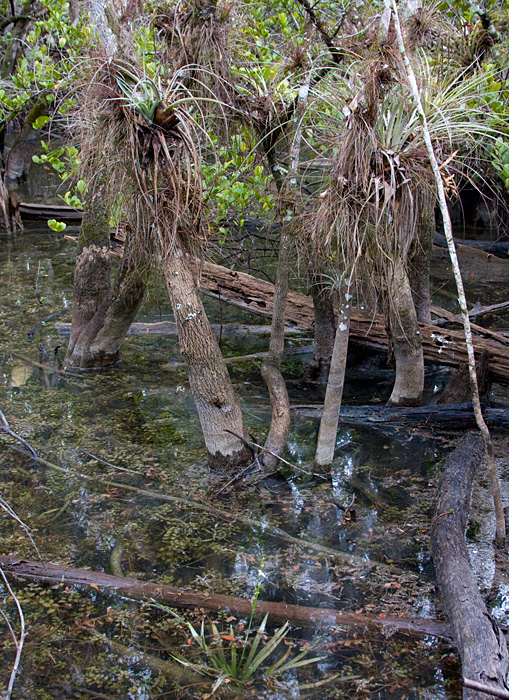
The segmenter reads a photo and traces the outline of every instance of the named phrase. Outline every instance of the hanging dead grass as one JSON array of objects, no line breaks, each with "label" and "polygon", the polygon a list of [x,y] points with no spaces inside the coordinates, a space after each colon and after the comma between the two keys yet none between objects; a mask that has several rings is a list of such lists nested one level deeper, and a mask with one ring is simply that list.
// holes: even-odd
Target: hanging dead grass
[{"label": "hanging dead grass", "polygon": [[107,181],[108,199],[119,208],[118,226],[125,228],[126,236],[136,242],[127,247],[133,257],[145,260],[154,252],[163,261],[177,242],[184,250],[196,252],[201,242],[201,186],[200,153],[196,145],[200,116],[195,107],[193,116],[187,106],[195,103],[185,88],[178,80],[172,80],[165,86],[146,76],[134,62],[117,59],[109,61],[92,61],[93,72],[87,89],[82,93],[79,114],[83,115],[80,124],[84,175],[88,184],[89,194]]}]

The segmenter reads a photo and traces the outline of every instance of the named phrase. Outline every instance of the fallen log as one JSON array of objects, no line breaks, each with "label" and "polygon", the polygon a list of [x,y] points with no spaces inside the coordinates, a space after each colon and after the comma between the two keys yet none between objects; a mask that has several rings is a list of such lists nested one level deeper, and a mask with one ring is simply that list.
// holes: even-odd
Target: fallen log
[{"label": "fallen log", "polygon": [[[271,325],[249,325],[237,323],[230,324],[212,324],[212,330],[218,336],[233,338],[240,338],[243,336],[265,336],[270,335]],[[178,335],[176,323],[169,321],[162,321],[160,322],[136,322],[132,323],[128,331],[127,335],[132,336],[148,335],[153,336],[162,336],[169,337]],[[58,322],[53,325],[58,334],[62,336],[70,336],[71,323]],[[303,333],[297,328],[288,326],[285,330],[285,335],[292,336],[299,336]],[[45,322],[50,318],[49,317],[43,321]]]},{"label": "fallen log", "polygon": [[[460,441],[454,451],[448,458],[444,467],[439,489],[435,514],[431,528],[431,550],[439,586],[441,590],[445,609],[450,620],[463,665],[463,676],[471,681],[503,691],[507,691],[506,679],[509,668],[509,656],[504,636],[497,624],[490,616],[478,588],[469,560],[465,537],[473,481],[480,468],[483,457],[482,439],[478,435],[469,434]],[[487,700],[490,696],[484,692],[465,686],[463,696],[464,700]]]},{"label": "fallen log", "polygon": [[[503,259],[479,249],[460,244],[457,247],[458,258],[463,277],[468,282],[473,282],[486,286],[496,283],[507,283],[509,278],[509,260]],[[452,279],[451,266],[448,250],[434,245],[432,250],[431,263],[431,277],[440,280],[447,280]]]},{"label": "fallen log", "polygon": [[[272,318],[274,285],[254,276],[205,261],[196,261],[196,272],[200,291],[223,302],[231,304],[248,312],[267,318]],[[419,323],[423,346],[424,360],[433,364],[456,367],[468,361],[463,332],[446,329],[437,329],[434,325]],[[370,315],[353,308],[350,325],[350,341],[375,350],[387,351],[389,346],[384,317],[380,315]],[[509,383],[509,347],[491,338],[474,337],[474,347],[477,355],[486,350],[490,357],[490,371],[494,380],[505,384]],[[286,324],[307,333],[313,333],[314,319],[313,301],[309,296],[289,290],[285,312]],[[504,263],[506,267],[504,282],[507,282],[508,263]],[[70,241],[73,237],[66,236]]]},{"label": "fallen log", "polygon": [[[108,574],[8,556],[0,556],[0,565],[4,571],[18,578],[70,585],[98,587],[116,594],[140,600],[151,600],[179,608],[199,607],[214,612],[226,610],[234,614],[250,617],[253,603],[250,599],[172,587],[166,585],[142,581],[133,578],[112,576]],[[271,622],[289,622],[297,625],[314,626],[322,622],[330,626],[351,626],[379,630],[391,630],[417,635],[431,635],[436,637],[449,638],[451,631],[446,623],[437,620],[420,618],[376,617],[322,608],[314,608],[257,600],[254,617],[261,618],[268,614]]]},{"label": "fallen log", "polygon": [[[234,271],[212,263],[204,262],[199,267],[199,285],[202,292],[242,309],[267,318],[272,316],[273,284],[242,272]],[[446,329],[438,329],[432,325],[419,323],[425,360],[434,364],[456,367],[468,361],[463,332]],[[350,341],[377,350],[388,350],[388,341],[384,317],[380,315],[368,315],[357,309],[352,309],[350,332]],[[493,379],[501,383],[509,383],[509,347],[491,338],[474,337],[475,353],[480,355],[484,349],[490,354],[490,369]],[[306,295],[289,290],[286,308],[286,323],[308,333],[313,331],[314,315],[312,299]]]},{"label": "fallen log", "polygon": [[[473,240],[463,239],[455,237],[454,240],[456,245],[461,245],[476,248],[500,258],[509,258],[509,241],[493,241]],[[434,235],[433,244],[442,248],[447,248],[447,243],[444,235],[437,232]]]},{"label": "fallen log", "polygon": [[28,203],[20,202],[19,209],[22,219],[45,219],[52,218],[64,221],[69,221],[77,223],[81,221],[83,215],[82,211],[66,205],[50,205],[42,203]]},{"label": "fallen log", "polygon": [[[339,419],[341,423],[348,425],[391,425],[399,427],[423,425],[437,429],[454,430],[462,430],[476,428],[476,422],[471,403],[453,405],[449,404],[417,407],[395,407],[382,405],[364,406],[342,406]],[[483,408],[483,415],[490,428],[504,428],[509,426],[509,409],[499,409]],[[293,411],[305,417],[317,418],[321,416],[322,407],[313,405],[296,405],[291,407]]]}]

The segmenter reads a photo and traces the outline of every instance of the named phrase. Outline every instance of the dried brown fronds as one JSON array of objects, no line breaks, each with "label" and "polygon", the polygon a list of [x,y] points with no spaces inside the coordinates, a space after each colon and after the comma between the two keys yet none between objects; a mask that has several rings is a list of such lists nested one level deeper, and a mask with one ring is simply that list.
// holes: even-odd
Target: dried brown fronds
[{"label": "dried brown fronds", "polygon": [[118,59],[105,62],[92,62],[91,79],[87,89],[82,93],[79,113],[83,154],[83,171],[91,192],[107,178],[110,201],[120,209],[119,224],[127,229],[132,240],[129,251],[134,258],[146,259],[148,251],[154,251],[162,259],[178,239],[180,245],[188,250],[199,245],[200,235],[201,189],[200,162],[195,131],[197,127],[186,108],[191,98],[179,81],[171,81],[164,86],[146,77],[140,67],[133,62]]}]

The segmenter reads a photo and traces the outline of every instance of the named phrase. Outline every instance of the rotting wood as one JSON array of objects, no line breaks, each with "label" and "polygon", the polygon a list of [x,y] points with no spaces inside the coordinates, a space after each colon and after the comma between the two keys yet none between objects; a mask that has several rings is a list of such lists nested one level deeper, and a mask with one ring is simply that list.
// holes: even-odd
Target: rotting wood
[{"label": "rotting wood", "polygon": [[[457,248],[458,259],[465,279],[480,285],[486,286],[496,283],[507,284],[509,277],[509,260],[503,259],[479,249],[459,244]],[[451,267],[448,250],[433,245],[432,254],[431,277],[440,280],[447,280],[452,278]]]},{"label": "rotting wood", "polygon": [[[238,338],[244,336],[266,336],[270,334],[270,325],[249,325],[236,323],[222,325],[218,324],[211,324],[214,333],[223,337],[233,337]],[[142,335],[171,336],[177,336],[177,327],[175,323],[170,321],[161,321],[152,323],[136,322],[132,323],[128,331],[127,335],[134,336]],[[58,334],[62,336],[68,336],[70,332],[71,324],[58,322],[53,325]],[[299,336],[303,334],[299,329],[291,327],[285,327],[285,336]]]},{"label": "rotting wood", "polygon": [[[265,280],[206,261],[197,261],[196,270],[200,291],[225,303],[229,303],[241,309],[266,318],[272,318],[274,285]],[[440,329],[430,324],[419,323],[425,361],[435,364],[456,367],[468,361],[464,336],[463,332],[447,329]],[[381,315],[369,315],[357,309],[352,309],[350,328],[350,341],[376,350],[387,351],[389,345],[385,325],[385,318]],[[491,338],[473,337],[476,355],[487,349],[490,356],[490,371],[494,380],[504,384],[509,384],[509,347]],[[313,333],[314,314],[312,298],[293,290],[288,292],[285,314],[287,325],[297,328],[307,333]]]},{"label": "rotting wood", "polygon": [[[501,258],[509,258],[509,241],[503,241],[471,240],[454,237],[455,244],[479,249],[485,252]],[[447,244],[446,237],[442,234],[435,232],[433,242],[437,246],[443,248],[447,248]]]},{"label": "rotting wood", "polygon": [[[437,326],[442,326],[448,323],[452,323],[460,325],[462,324],[461,316],[452,313],[440,307],[433,305],[432,304],[431,309],[432,314],[439,316],[434,320],[432,325]],[[499,332],[488,329],[473,323],[471,323],[472,330],[481,335],[491,338],[504,345],[509,345],[509,339]],[[469,312],[469,317],[472,318],[476,315],[473,311]],[[506,304],[502,304],[500,305],[493,305],[501,308],[506,308]],[[482,307],[488,309],[492,307]]]},{"label": "rotting wood", "polygon": [[[460,404],[470,402],[471,394],[468,365],[461,365],[456,370],[436,402],[437,405]],[[476,371],[479,389],[479,395],[481,400],[485,400],[488,396],[492,386],[492,382],[489,370],[489,356],[484,350],[476,364]]]},{"label": "rotting wood", "polygon": [[[340,423],[356,425],[368,425],[375,426],[380,425],[411,426],[424,425],[438,429],[459,431],[474,428],[476,424],[472,404],[452,404],[416,407],[393,407],[381,405],[363,406],[342,406],[340,416]],[[488,408],[483,411],[486,420],[491,428],[505,428],[509,426],[509,409],[492,409]],[[291,409],[306,417],[319,418],[322,410],[321,406],[309,405],[294,405]]]},{"label": "rotting wood", "polygon": [[[273,285],[267,281],[256,278],[246,273],[231,270],[212,263],[205,262],[200,265],[200,276],[199,285],[202,292],[243,309],[267,318],[271,318]],[[461,364],[467,362],[467,352],[463,332],[446,329],[437,329],[434,325],[419,323],[425,360],[434,364],[456,367]],[[384,318],[380,315],[373,316],[363,313],[357,309],[352,309],[350,328],[350,341],[378,350],[388,350],[388,341]],[[490,357],[490,370],[494,380],[504,383],[509,383],[509,347],[493,339],[474,337],[475,352],[479,354],[484,350],[488,350]],[[286,324],[299,328],[305,332],[312,332],[314,317],[312,298],[297,292],[289,291],[287,298],[286,313]]]},{"label": "rotting wood", "polygon": [[[447,460],[443,470],[435,513],[431,528],[431,551],[446,611],[452,626],[463,665],[463,676],[475,682],[507,691],[506,679],[509,668],[509,656],[504,636],[497,624],[490,616],[478,588],[469,560],[465,537],[473,481],[481,466],[483,454],[483,444],[480,435],[470,434],[462,439]],[[463,700],[487,700],[488,694],[465,687]]]},{"label": "rotting wood", "polygon": [[63,205],[51,205],[40,203],[31,203],[21,202],[19,205],[19,211],[23,219],[34,219],[55,218],[59,220],[68,221],[79,223],[83,217],[83,212],[72,207]]},{"label": "rotting wood", "polygon": [[[0,566],[8,573],[20,578],[69,585],[82,585],[102,588],[115,594],[143,600],[151,600],[180,608],[199,607],[215,612],[226,610],[234,614],[250,617],[253,603],[250,599],[173,587],[126,577],[118,578],[101,572],[97,572],[9,556],[0,556]],[[420,618],[376,617],[329,609],[291,605],[284,603],[262,601],[258,599],[255,610],[255,617],[260,618],[268,614],[272,622],[288,621],[294,624],[312,626],[322,623],[328,626],[351,626],[372,629],[397,631],[417,635],[430,635],[443,638],[450,637],[450,628],[446,623],[436,620]]]}]

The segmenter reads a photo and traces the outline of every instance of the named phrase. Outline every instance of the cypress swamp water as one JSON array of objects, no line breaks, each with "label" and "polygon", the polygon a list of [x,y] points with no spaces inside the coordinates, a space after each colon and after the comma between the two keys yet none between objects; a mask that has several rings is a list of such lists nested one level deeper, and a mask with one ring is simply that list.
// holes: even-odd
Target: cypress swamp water
[{"label": "cypress swamp water", "polygon": [[[294,415],[286,459],[293,465],[267,479],[226,486],[206,465],[200,428],[183,369],[162,367],[181,360],[176,337],[129,336],[123,344],[123,365],[105,373],[61,372],[66,340],[55,332],[54,321],[70,321],[75,244],[39,225],[27,227],[20,236],[3,242],[0,251],[0,352],[1,370],[0,405],[12,429],[32,445],[47,463],[33,462],[12,438],[2,438],[0,457],[1,496],[28,527],[42,560],[216,594],[220,593],[314,607],[325,607],[372,616],[441,617],[428,548],[428,532],[432,515],[436,471],[448,442],[440,436],[340,427],[331,479],[310,476],[318,421]],[[204,618],[206,635],[215,620],[225,647],[245,638],[248,621],[227,611],[210,614],[203,608],[169,611],[93,588],[11,580],[26,616],[28,634],[13,697],[43,700],[70,698],[201,698],[211,695],[219,674],[195,674],[194,682],[178,683],[156,660],[178,667],[175,655],[211,671],[207,656],[192,639],[187,620],[199,631]],[[216,692],[237,692],[237,697],[292,698],[454,699],[461,697],[459,666],[452,645],[436,638],[321,624],[311,630],[294,628],[274,655],[297,654],[308,646],[318,663],[287,671],[280,679],[253,675],[249,684],[236,688],[224,682]],[[253,442],[263,443],[269,420],[269,403],[257,361],[245,361],[230,368]],[[360,363],[347,374],[344,404],[384,403],[391,391],[391,373]],[[320,403],[323,389],[300,379],[309,356],[297,355],[286,360],[283,368],[292,403]],[[34,560],[39,557],[21,526],[4,512],[0,520],[1,552]],[[267,349],[267,337],[245,336],[221,340],[224,355],[242,355]],[[169,301],[153,284],[139,316],[140,320],[170,319]],[[206,300],[212,322],[260,324],[259,319]],[[485,551],[476,526],[470,529],[482,584],[490,586],[489,547]],[[112,482],[211,505],[209,511],[163,501],[132,490],[124,491]],[[269,523],[301,540],[329,547],[328,555],[270,534]],[[14,656],[13,643],[4,628],[2,690],[6,685]],[[429,371],[428,398],[444,383],[446,374]],[[218,516],[214,510],[250,517],[258,526]],[[506,600],[503,589],[495,602],[497,617],[504,620]],[[4,588],[1,600],[14,621],[13,606]],[[286,345],[309,345],[309,339],[290,338]],[[483,292],[482,303],[499,301]],[[60,316],[39,324],[57,310]]]}]

